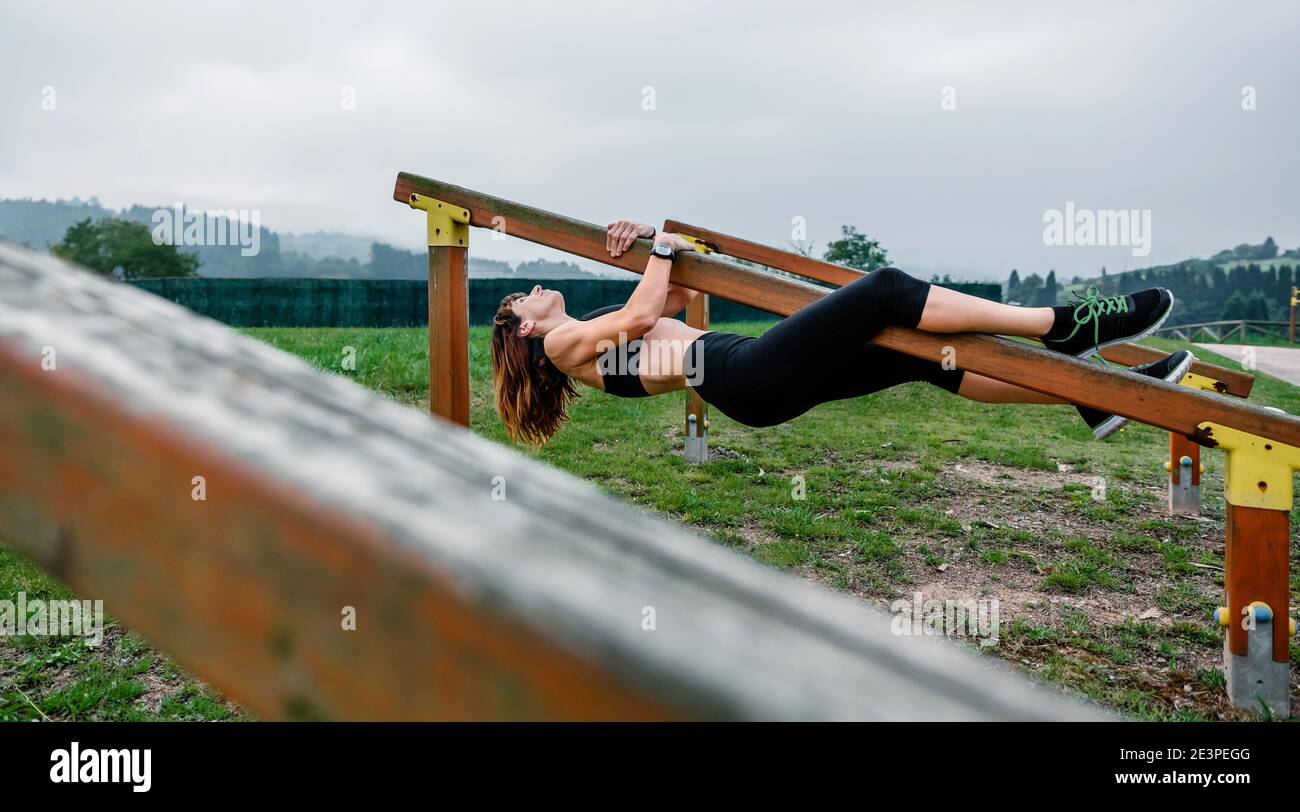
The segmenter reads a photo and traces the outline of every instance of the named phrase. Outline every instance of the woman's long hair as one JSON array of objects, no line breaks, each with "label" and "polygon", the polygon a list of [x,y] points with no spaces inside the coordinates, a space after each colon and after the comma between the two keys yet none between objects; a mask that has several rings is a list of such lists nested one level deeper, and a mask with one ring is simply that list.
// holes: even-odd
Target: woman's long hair
[{"label": "woman's long hair", "polygon": [[493,371],[496,408],[512,441],[523,441],[531,445],[540,446],[550,439],[567,419],[566,410],[569,402],[577,396],[577,391],[568,375],[558,369],[544,353],[541,338],[524,338],[517,335],[521,320],[513,311],[512,303],[526,294],[515,292],[502,299],[495,316],[491,342],[491,359]]}]

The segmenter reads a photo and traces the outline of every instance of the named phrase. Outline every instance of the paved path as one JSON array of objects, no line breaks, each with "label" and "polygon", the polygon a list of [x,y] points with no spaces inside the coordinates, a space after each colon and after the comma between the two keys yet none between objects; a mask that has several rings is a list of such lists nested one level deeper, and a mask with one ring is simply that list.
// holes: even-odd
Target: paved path
[{"label": "paved path", "polygon": [[1300,348],[1273,347],[1214,344],[1197,344],[1223,356],[1240,362],[1247,350],[1253,350],[1255,367],[1262,372],[1300,386]]}]

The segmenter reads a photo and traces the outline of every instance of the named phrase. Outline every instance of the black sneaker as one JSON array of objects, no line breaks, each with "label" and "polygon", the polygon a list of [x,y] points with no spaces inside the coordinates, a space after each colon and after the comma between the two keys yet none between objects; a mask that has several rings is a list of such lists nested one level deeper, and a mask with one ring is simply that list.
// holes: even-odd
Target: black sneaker
[{"label": "black sneaker", "polygon": [[[1195,358],[1193,354],[1185,349],[1171,354],[1163,359],[1142,366],[1131,368],[1132,372],[1174,383],[1179,382],[1187,372]],[[1099,440],[1112,435],[1128,422],[1127,418],[1113,414],[1109,414],[1083,406],[1076,406],[1079,413],[1092,430],[1095,438]]]},{"label": "black sneaker", "polygon": [[1073,323],[1053,328],[1053,333],[1064,334],[1059,338],[1043,338],[1042,343],[1050,349],[1076,356],[1088,356],[1109,345],[1137,340],[1150,334],[1162,325],[1172,310],[1174,298],[1169,289],[1153,288],[1126,295],[1098,299],[1096,287],[1089,287],[1085,296],[1066,306],[1072,307]]}]

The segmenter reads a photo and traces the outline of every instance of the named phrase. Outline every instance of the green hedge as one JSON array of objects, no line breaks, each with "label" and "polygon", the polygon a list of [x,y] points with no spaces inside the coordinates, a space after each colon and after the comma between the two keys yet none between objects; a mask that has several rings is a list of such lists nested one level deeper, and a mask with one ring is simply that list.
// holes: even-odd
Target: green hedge
[{"label": "green hedge", "polygon": [[[194,311],[236,327],[414,327],[427,325],[427,282],[413,280],[249,279],[201,278],[139,280],[129,283],[175,302]],[[636,280],[532,280],[501,278],[470,280],[470,322],[475,325],[489,324],[500,300],[511,291],[528,290],[536,283],[563,293],[568,312],[579,315],[603,306],[626,301],[635,286]],[[739,304],[714,298],[709,305],[714,323],[775,319],[773,315]],[[945,286],[995,301],[1001,301],[1000,284],[950,284]]]}]

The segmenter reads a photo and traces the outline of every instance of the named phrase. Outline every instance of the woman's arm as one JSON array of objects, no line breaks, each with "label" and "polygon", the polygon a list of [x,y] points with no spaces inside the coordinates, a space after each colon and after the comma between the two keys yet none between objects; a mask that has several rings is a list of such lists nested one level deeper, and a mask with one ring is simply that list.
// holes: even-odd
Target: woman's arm
[{"label": "woman's arm", "polygon": [[697,296],[698,292],[688,288],[684,288],[674,284],[670,284],[667,293],[665,306],[661,314],[662,317],[672,317],[679,313]]},{"label": "woman's arm", "polygon": [[[638,238],[650,238],[655,236],[655,229],[650,225],[628,220],[618,220],[607,225],[607,249],[613,257],[617,257],[628,250]],[[664,307],[660,313],[660,317],[671,317],[682,311],[696,296],[698,292],[669,283]],[[687,250],[694,250],[689,245]]]},{"label": "woman's arm", "polygon": [[[575,368],[588,362],[613,345],[639,338],[652,329],[670,305],[669,298],[671,263],[667,258],[651,256],[640,281],[624,306],[618,311],[587,321],[573,321],[549,333],[545,338],[546,354],[561,368]],[[655,243],[665,243],[679,253],[693,250],[693,246],[674,234],[660,234],[655,237]]]}]

